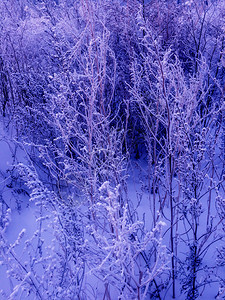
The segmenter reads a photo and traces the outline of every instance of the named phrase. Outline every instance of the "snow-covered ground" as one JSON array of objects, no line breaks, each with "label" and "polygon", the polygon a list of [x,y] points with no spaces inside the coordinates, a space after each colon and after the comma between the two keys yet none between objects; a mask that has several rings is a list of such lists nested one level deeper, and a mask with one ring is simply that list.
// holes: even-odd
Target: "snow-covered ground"
[{"label": "snow-covered ground", "polygon": [[[53,233],[54,213],[51,214],[50,206],[45,205],[42,207],[36,203],[30,201],[30,191],[20,177],[15,167],[19,163],[28,164],[25,151],[13,140],[13,134],[10,135],[1,124],[0,133],[0,170],[1,180],[0,184],[1,196],[1,227],[6,222],[4,219],[7,214],[7,208],[10,219],[9,224],[1,237],[5,239],[1,241],[0,289],[2,291],[0,299],[34,299],[34,294],[27,294],[25,289],[21,288],[20,284],[32,271],[32,264],[35,265],[29,260],[36,259],[35,255],[39,251],[43,251],[42,257],[49,255],[48,250],[57,247],[57,242]],[[133,160],[130,164],[128,181],[127,182],[127,200],[131,203],[136,215],[137,219],[145,223],[145,228],[150,231],[153,227],[153,195],[148,184],[148,166],[144,157],[139,160]],[[203,270],[199,271],[199,282],[203,281],[203,286],[199,289],[200,293],[198,299],[210,300],[215,299],[220,287],[220,283],[213,276],[213,272],[216,271],[221,278],[225,278],[225,269],[215,270],[215,264],[217,259],[216,249],[224,245],[224,238],[213,244],[213,237],[218,238],[218,231],[215,236],[213,233],[206,244],[207,249],[202,262]],[[86,267],[83,282],[84,291],[86,288],[86,294],[82,299],[106,299],[106,292],[111,295],[112,299],[116,299],[118,295],[111,285],[108,290],[95,274],[91,274],[89,269]],[[187,243],[181,238],[188,233],[184,223],[179,221],[179,226],[176,227],[178,239],[176,254],[180,261],[185,262],[187,255],[188,247]],[[164,229],[163,242],[169,250],[170,243],[169,239],[170,217],[170,213],[169,204],[165,204],[163,211],[159,218],[166,224]],[[176,299],[180,300],[185,299],[185,295],[181,291],[181,285],[179,276],[183,273],[178,272],[178,277],[176,281]],[[200,220],[198,236],[205,235],[206,225],[206,215],[202,213]],[[172,299],[171,282],[162,294],[162,299],[168,300]],[[202,190],[202,195],[206,194],[201,200],[203,212],[207,211],[207,188]],[[215,205],[215,201],[212,200],[211,213],[214,218],[214,224],[219,221]],[[37,276],[34,280],[41,279],[46,269],[40,265],[35,270]],[[206,272],[210,278],[211,274],[213,279],[206,286],[204,283]],[[159,209],[159,196],[160,190],[156,192],[156,210]],[[13,270],[17,270],[18,274],[22,274],[18,280],[12,277]],[[174,194],[176,197],[178,187],[174,183]],[[215,199],[216,195],[213,190],[211,197]],[[223,234],[221,227],[218,224],[218,230],[221,230],[221,238]],[[165,273],[160,280],[166,279]],[[42,299],[58,299],[51,297]],[[179,261],[177,261],[177,268],[179,268]],[[204,270],[207,265],[208,271]],[[12,250],[12,255],[8,252]],[[59,295],[59,299],[63,299]],[[224,299],[222,297],[216,299]]]}]

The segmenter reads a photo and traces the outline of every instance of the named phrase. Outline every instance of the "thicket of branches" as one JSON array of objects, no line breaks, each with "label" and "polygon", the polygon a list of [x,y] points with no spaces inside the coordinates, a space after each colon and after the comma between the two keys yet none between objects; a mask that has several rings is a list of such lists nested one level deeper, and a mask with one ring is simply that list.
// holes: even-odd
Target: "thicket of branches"
[{"label": "thicket of branches", "polygon": [[[164,299],[175,298],[181,291],[187,299],[195,299],[208,293],[209,286],[213,286],[216,299],[223,299],[225,291],[225,281],[223,276],[224,258],[225,195],[224,190],[225,134],[224,105],[225,75],[225,4],[224,0],[206,1],[174,1],[154,0],[150,1],[84,0],[36,0],[2,0],[0,4],[0,77],[0,108],[5,131],[13,129],[13,139],[10,143],[26,152],[27,160],[9,167],[8,174],[1,174],[3,184],[1,199],[0,232],[0,260],[11,280],[10,289],[1,292],[5,299],[104,299]],[[10,205],[4,197],[3,189],[18,189],[18,185],[36,206],[37,231],[25,241],[26,234],[23,230],[13,244],[7,241],[7,231],[10,225]],[[137,195],[129,193],[132,169],[139,158],[144,168],[140,177],[134,179],[140,187]],[[143,206],[148,209],[143,217],[140,212]],[[16,249],[22,245],[23,252]]]}]

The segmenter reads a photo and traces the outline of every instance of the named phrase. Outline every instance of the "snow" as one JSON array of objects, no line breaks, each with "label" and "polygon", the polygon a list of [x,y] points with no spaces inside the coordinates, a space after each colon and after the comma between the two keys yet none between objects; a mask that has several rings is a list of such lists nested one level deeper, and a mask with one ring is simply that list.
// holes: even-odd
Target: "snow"
[{"label": "snow", "polygon": [[224,29],[223,0],[203,4],[193,1],[146,1],[139,5],[137,1],[84,1],[83,5],[78,1],[24,1],[3,1],[0,5],[1,16],[0,91],[0,115],[0,300],[11,299],[115,300],[172,299],[175,293],[177,299],[196,300],[225,299],[225,250],[224,129],[224,56],[223,43]]},{"label": "snow", "polygon": [[[42,237],[46,247],[51,247],[53,251],[56,247],[51,244],[53,240],[52,229],[48,224],[53,216],[48,217],[49,211],[44,207],[40,216],[40,207],[35,205],[36,197],[30,203],[28,193],[22,192],[18,194],[13,193],[11,187],[5,184],[10,182],[10,172],[15,165],[15,161],[26,164],[25,154],[20,148],[20,151],[16,150],[15,141],[6,136],[8,135],[1,126],[0,155],[1,159],[0,166],[2,180],[0,184],[3,199],[5,203],[12,208],[10,215],[11,221],[4,234],[5,237],[10,245],[10,251],[13,250],[18,258],[24,265],[29,258],[25,245],[30,240],[36,243],[33,237],[38,235],[38,228],[41,221],[42,223]],[[146,162],[146,158],[142,157],[140,160],[131,162],[129,172],[129,176],[127,186],[128,196],[128,202],[132,203],[138,219],[150,230],[153,225],[153,209],[152,204],[153,198],[153,194],[149,192],[150,188],[146,182],[148,182],[148,172],[149,168]],[[0,290],[5,291],[2,295],[11,293],[11,299],[32,299],[32,296],[25,296],[20,289],[23,282],[15,286],[15,280],[11,280],[8,276],[7,266],[2,259],[0,267]],[[84,283],[87,287],[88,299],[102,298],[104,294],[104,288],[98,278],[92,275],[92,272],[86,271]],[[113,207],[108,206],[113,198],[118,196],[118,188],[112,191],[109,182],[105,182],[98,190],[103,194],[108,190],[108,197],[105,201],[109,204],[103,205],[111,216],[113,222],[118,206]],[[169,245],[168,229],[169,225],[169,207],[165,206],[163,213],[166,219],[158,214],[159,221],[158,226],[163,226],[163,232],[162,243]],[[212,300],[216,295],[219,289],[219,283],[215,282],[203,287],[199,299]],[[204,262],[209,266],[213,267],[216,260],[215,247],[210,247],[204,258]],[[185,260],[187,250],[187,244],[180,242],[177,255]],[[207,210],[207,184],[202,192],[203,196],[201,200],[203,212]],[[204,214],[199,229],[199,235],[204,234],[206,226],[206,219]],[[184,295],[180,293],[181,285],[177,279],[176,287],[177,299],[184,300]],[[184,235],[187,229],[180,224],[178,230],[179,235]],[[215,205],[212,201],[211,212],[216,217],[217,213]],[[173,299],[170,288],[165,295],[165,299]],[[117,299],[116,293],[111,286],[110,293]],[[113,251],[113,245],[108,245],[105,250]],[[156,195],[156,206],[159,202],[159,196],[160,190]],[[215,245],[219,247],[225,243],[222,240]],[[29,271],[24,278],[24,283],[31,274]],[[174,185],[174,195],[178,195],[177,187]],[[216,195],[213,190],[211,199],[215,199]],[[102,195],[99,200],[104,201],[104,197]],[[224,272],[219,271],[221,276],[224,276]],[[121,240],[124,248],[125,241]],[[37,185],[33,182],[33,189]],[[115,244],[117,248],[120,248],[119,244]],[[22,190],[27,188],[23,185]],[[39,268],[40,276],[42,271]],[[98,205],[102,206],[100,201]]]}]

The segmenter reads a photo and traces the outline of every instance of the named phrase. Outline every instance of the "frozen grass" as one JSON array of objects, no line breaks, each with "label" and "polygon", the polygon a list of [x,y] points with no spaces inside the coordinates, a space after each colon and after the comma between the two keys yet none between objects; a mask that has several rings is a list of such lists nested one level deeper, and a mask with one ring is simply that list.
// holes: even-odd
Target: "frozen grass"
[{"label": "frozen grass", "polygon": [[[35,203],[29,202],[28,194],[24,191],[19,194],[14,191],[18,189],[16,181],[13,183],[14,187],[7,187],[4,182],[1,184],[2,196],[4,200],[3,206],[6,210],[4,203],[11,207],[11,221],[4,235],[9,244],[13,244],[17,239],[21,231],[25,228],[25,234],[14,250],[19,261],[24,265],[26,261],[29,257],[25,250],[25,242],[34,236],[40,225],[37,219],[40,214],[40,207],[35,206]],[[128,201],[135,212],[136,218],[145,223],[146,230],[150,231],[153,227],[153,212],[152,201],[153,195],[148,184],[148,166],[143,158],[139,160],[131,162],[127,187],[127,193]],[[91,275],[87,269],[83,285],[87,299],[104,299],[104,295],[106,290],[102,282],[95,275]],[[11,148],[14,144],[2,140],[0,145],[2,157],[1,163],[2,177],[6,176],[7,172],[12,165],[13,161]],[[7,266],[4,261],[0,268],[0,277],[1,275],[0,287],[6,295],[12,293],[18,282],[7,275]],[[224,241],[222,240],[217,243],[210,246],[203,260],[203,264],[214,269],[217,257],[216,248],[224,245]],[[219,282],[212,282],[212,283],[202,287],[200,291],[199,299],[212,300],[217,295],[219,288]],[[53,238],[52,233],[52,228],[47,225],[52,222],[51,218],[42,222],[42,237],[44,246],[43,249],[48,246],[52,247],[51,242]],[[163,215],[160,217],[166,224],[164,231],[163,243],[169,245],[169,236],[168,232],[169,224],[169,206],[166,204],[163,210]],[[201,199],[203,213],[201,219],[199,229],[199,235],[204,234],[206,226],[206,217],[203,211],[207,211],[207,195]],[[188,249],[187,244],[180,239],[177,246],[177,256],[181,261],[185,261]],[[176,283],[176,299],[185,299],[185,295],[180,292],[181,287],[179,273]],[[31,294],[29,297],[26,293],[20,291],[10,298],[15,299],[33,299]],[[181,221],[177,230],[178,237],[184,236],[187,230]],[[172,299],[170,284],[163,294],[162,299]],[[116,293],[111,285],[108,291],[113,299],[117,299]],[[211,211],[215,218],[215,222],[218,217],[215,205],[212,205]],[[159,195],[161,191],[157,191],[157,205],[156,210],[159,210]],[[203,271],[198,274],[204,281],[205,275]],[[33,240],[33,247],[37,249],[37,240]],[[178,195],[176,184],[174,187],[174,195]],[[40,266],[39,273],[40,277],[44,271]],[[224,277],[224,271],[218,271],[221,277]],[[50,213],[44,209],[42,216]],[[215,193],[212,193],[212,199],[215,199]],[[202,194],[205,194],[206,190],[202,189]],[[213,235],[212,237],[208,244],[212,243]],[[4,300],[6,296],[2,296],[0,299]],[[165,273],[162,278],[166,278]],[[26,190],[25,186],[22,187]]]}]

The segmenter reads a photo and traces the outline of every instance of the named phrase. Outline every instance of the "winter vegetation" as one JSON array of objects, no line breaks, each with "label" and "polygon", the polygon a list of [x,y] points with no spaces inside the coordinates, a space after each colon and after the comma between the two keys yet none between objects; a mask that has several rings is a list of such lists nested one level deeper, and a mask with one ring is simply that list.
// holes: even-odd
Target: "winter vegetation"
[{"label": "winter vegetation", "polygon": [[27,0],[0,0],[0,251],[0,299],[89,300],[200,299],[225,299],[225,108],[224,104],[225,82],[225,0]]}]

